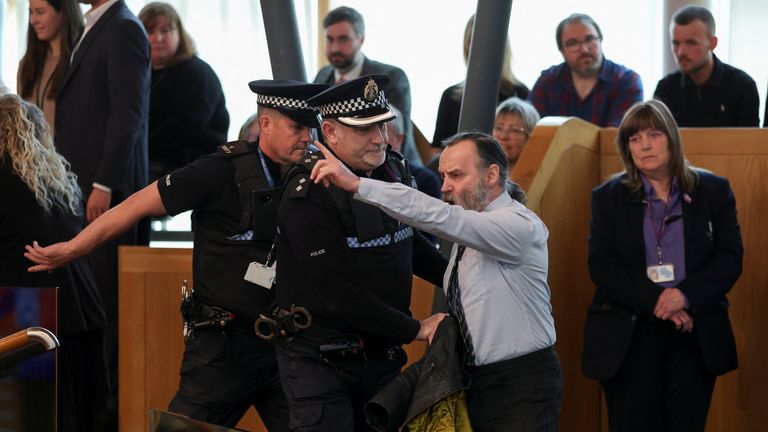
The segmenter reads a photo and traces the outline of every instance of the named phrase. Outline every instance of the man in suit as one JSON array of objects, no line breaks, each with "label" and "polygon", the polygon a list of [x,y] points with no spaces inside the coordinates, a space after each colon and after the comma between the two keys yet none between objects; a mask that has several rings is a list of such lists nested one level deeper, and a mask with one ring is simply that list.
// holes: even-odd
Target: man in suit
[{"label": "man in suit", "polygon": [[[77,44],[68,70],[57,94],[55,143],[58,151],[70,162],[86,201],[86,218],[89,223],[139,189],[147,184],[147,137],[150,70],[150,48],[147,36],[141,23],[128,9],[123,0],[80,0],[92,6],[84,15],[86,25],[83,34]],[[109,325],[105,333],[105,350],[109,372],[111,397],[107,407],[110,412],[116,413],[117,375],[117,245],[139,243],[139,229],[135,228],[123,235],[95,250],[91,255],[95,278],[105,304]],[[116,421],[116,415],[110,415],[106,425],[109,429]]]},{"label": "man in suit", "polygon": [[323,25],[325,30],[326,44],[326,54],[330,65],[325,66],[319,70],[315,78],[314,83],[333,84],[351,80],[362,76],[376,74],[385,74],[389,76],[391,82],[383,89],[390,103],[399,108],[403,115],[406,129],[402,153],[412,164],[422,165],[421,159],[416,149],[410,118],[411,106],[411,99],[409,81],[403,70],[395,66],[378,62],[367,58],[361,51],[365,36],[365,25],[362,15],[353,8],[343,6],[333,10],[324,18]]}]

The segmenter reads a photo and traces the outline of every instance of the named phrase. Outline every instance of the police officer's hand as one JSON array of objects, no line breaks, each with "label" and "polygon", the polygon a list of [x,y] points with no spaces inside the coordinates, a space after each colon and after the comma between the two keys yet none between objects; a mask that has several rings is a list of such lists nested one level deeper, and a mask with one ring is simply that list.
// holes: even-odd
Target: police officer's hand
[{"label": "police officer's hand", "polygon": [[340,161],[322,144],[318,140],[314,143],[326,158],[318,161],[315,165],[310,177],[316,184],[322,181],[327,188],[331,183],[344,190],[351,192],[357,192],[360,182],[360,178],[353,173]]},{"label": "police officer's hand", "polygon": [[80,255],[75,251],[70,242],[63,242],[54,244],[47,247],[42,247],[35,240],[32,245],[26,245],[25,257],[37,265],[28,268],[28,272],[50,271],[56,268],[62,267]]},{"label": "police officer's hand", "polygon": [[439,324],[448,314],[442,313],[437,313],[425,319],[420,321],[420,326],[419,331],[415,339],[418,340],[427,341],[431,344],[435,333]]}]

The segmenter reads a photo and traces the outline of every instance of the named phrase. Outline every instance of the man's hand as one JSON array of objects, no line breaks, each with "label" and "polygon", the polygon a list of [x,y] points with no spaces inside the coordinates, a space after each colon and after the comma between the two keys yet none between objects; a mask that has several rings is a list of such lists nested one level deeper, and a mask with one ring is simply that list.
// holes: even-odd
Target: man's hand
[{"label": "man's hand", "polygon": [[664,320],[670,319],[670,317],[678,312],[682,311],[685,306],[685,298],[681,291],[677,288],[666,288],[658,298],[654,311],[654,315],[658,318]]},{"label": "man's hand", "polygon": [[81,255],[76,252],[69,242],[63,242],[54,244],[47,247],[41,247],[35,240],[32,246],[28,245],[25,246],[26,251],[23,255],[31,261],[38,264],[27,269],[31,272],[49,271],[63,266]]},{"label": "man's hand", "polygon": [[342,163],[324,146],[316,140],[315,144],[325,157],[325,160],[320,160],[315,164],[310,177],[316,184],[322,181],[327,188],[331,183],[344,190],[351,192],[357,192],[360,182],[360,178],[353,173]]},{"label": "man's hand", "polygon": [[673,322],[678,330],[685,332],[692,332],[693,328],[694,320],[684,309],[670,316],[669,320]]},{"label": "man's hand", "polygon": [[89,224],[108,210],[111,202],[111,193],[94,187],[87,201],[86,217]]},{"label": "man's hand", "polygon": [[424,341],[425,339],[430,345],[432,342],[432,340],[439,324],[448,314],[442,313],[437,313],[425,319],[420,321],[420,326],[419,330],[415,339]]}]

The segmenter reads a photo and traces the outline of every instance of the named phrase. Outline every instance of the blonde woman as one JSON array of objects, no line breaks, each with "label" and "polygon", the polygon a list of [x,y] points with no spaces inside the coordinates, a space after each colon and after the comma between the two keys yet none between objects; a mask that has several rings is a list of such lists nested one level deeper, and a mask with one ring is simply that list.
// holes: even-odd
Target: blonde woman
[{"label": "blonde woman", "polygon": [[[432,151],[434,155],[443,149],[442,141],[454,135],[458,131],[459,117],[465,84],[464,80],[446,89],[441,96],[432,143]],[[524,100],[528,97],[529,89],[517,79],[512,70],[512,52],[510,42],[507,38],[504,51],[504,56],[497,104],[511,97],[517,97]],[[463,51],[465,64],[468,62],[474,24],[474,15],[472,15],[465,26]]]},{"label": "blonde woman", "polygon": [[81,194],[74,175],[65,159],[55,151],[48,125],[41,110],[12,94],[0,96],[0,200],[5,203],[0,210],[0,286],[58,287],[58,323],[57,334],[61,343],[58,356],[58,398],[60,405],[58,411],[58,431],[79,431],[98,430],[99,413],[106,398],[106,373],[102,353],[102,331],[106,322],[103,306],[86,257],[75,260],[68,265],[50,272],[30,273],[26,269],[34,264],[24,257],[24,245],[36,241],[47,244],[66,240],[76,234],[82,224]]}]

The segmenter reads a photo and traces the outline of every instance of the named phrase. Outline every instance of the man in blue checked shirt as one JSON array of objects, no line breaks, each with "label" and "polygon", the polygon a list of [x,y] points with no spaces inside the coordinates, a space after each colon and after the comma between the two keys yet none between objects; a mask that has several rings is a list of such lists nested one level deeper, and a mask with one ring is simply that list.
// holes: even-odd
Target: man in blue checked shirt
[{"label": "man in blue checked shirt", "polygon": [[544,70],[531,91],[529,98],[542,117],[551,116],[575,116],[602,127],[617,127],[625,113],[634,103],[643,100],[643,89],[641,79],[637,73],[604,57],[602,47],[603,36],[599,26],[590,16],[583,14],[572,14],[558,25],[556,32],[557,46],[564,58],[564,62]]},{"label": "man in blue checked shirt", "polygon": [[[412,318],[409,310],[413,273],[441,287],[446,260],[431,243],[408,225],[399,222],[375,207],[353,200],[351,194],[339,188],[313,184],[309,179],[310,170],[323,154],[315,153],[285,175],[285,194],[278,210],[277,262],[277,304],[286,311],[298,305],[312,314],[312,325],[307,329],[278,338],[276,351],[281,376],[289,404],[291,429],[305,431],[347,431],[368,430],[363,413],[363,405],[385,385],[398,375],[407,358],[400,345],[418,339],[427,341],[445,314],[437,314],[422,321]],[[389,151],[385,122],[395,118],[382,91],[388,80],[387,75],[369,75],[337,85],[307,101],[319,109],[323,120],[321,128],[329,149],[359,176],[412,186],[409,169],[399,155]]]}]

